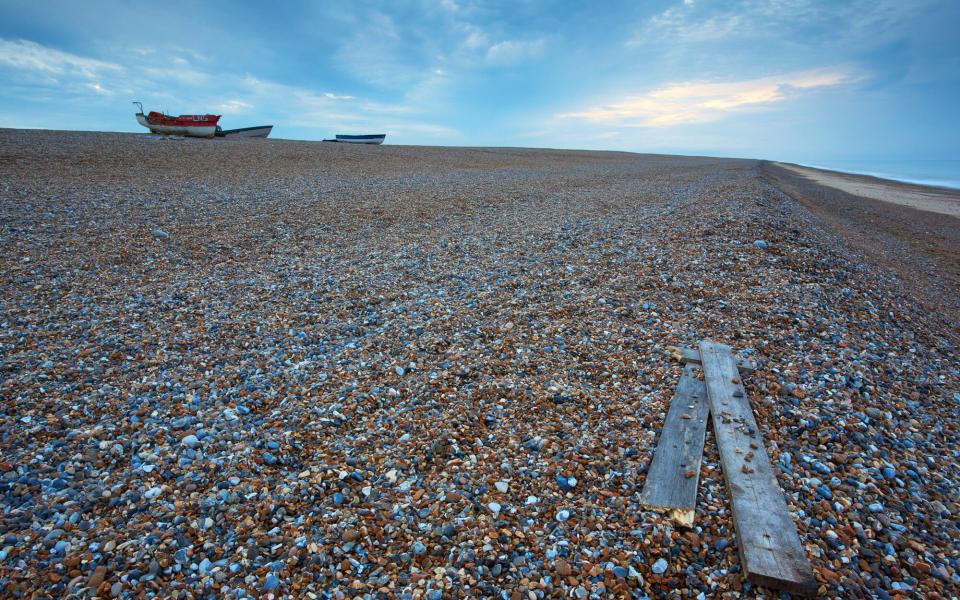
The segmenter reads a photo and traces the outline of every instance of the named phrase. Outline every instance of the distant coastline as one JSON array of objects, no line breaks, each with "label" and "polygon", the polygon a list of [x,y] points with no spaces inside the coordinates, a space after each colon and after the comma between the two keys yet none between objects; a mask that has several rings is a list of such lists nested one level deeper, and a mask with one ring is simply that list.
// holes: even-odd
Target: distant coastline
[{"label": "distant coastline", "polygon": [[811,181],[840,190],[856,196],[909,207],[920,210],[938,213],[960,219],[960,190],[941,186],[937,187],[926,184],[919,184],[880,178],[870,175],[846,173],[833,170],[826,170],[785,163],[771,163],[799,175]]},{"label": "distant coastline", "polygon": [[960,160],[914,160],[894,161],[879,160],[881,161],[837,161],[795,162],[795,164],[811,168],[857,175],[863,175],[919,185],[956,189],[960,189]]}]

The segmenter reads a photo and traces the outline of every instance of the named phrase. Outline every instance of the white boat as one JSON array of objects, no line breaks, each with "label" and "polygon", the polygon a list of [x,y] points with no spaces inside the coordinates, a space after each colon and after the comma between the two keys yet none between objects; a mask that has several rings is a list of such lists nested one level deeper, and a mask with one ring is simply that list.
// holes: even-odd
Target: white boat
[{"label": "white boat", "polygon": [[273,125],[267,125],[263,126],[257,126],[217,131],[216,135],[219,137],[254,138],[264,138],[268,137],[272,130]]},{"label": "white boat", "polygon": [[322,140],[324,141],[333,142],[350,143],[373,144],[379,145],[383,143],[385,138],[386,134],[347,135],[337,134],[333,140]]}]

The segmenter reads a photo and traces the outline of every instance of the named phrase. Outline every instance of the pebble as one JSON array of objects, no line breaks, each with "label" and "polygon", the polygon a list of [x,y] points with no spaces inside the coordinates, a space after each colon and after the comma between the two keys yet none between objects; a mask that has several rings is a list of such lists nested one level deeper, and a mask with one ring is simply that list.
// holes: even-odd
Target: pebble
[{"label": "pebble", "polygon": [[99,564],[93,571],[87,582],[87,587],[91,590],[96,590],[103,582],[107,574],[107,570],[105,566]]},{"label": "pebble", "polygon": [[668,563],[665,559],[660,558],[651,566],[651,571],[656,574],[661,574],[665,573],[668,567]]},{"label": "pebble", "polygon": [[[680,370],[668,347],[692,347],[704,336],[730,343],[758,366],[743,382],[768,453],[826,597],[953,597],[958,584],[956,529],[960,422],[948,408],[960,400],[955,311],[925,308],[902,283],[776,188],[760,163],[592,153],[384,146],[373,149],[289,141],[158,144],[146,136],[0,130],[0,225],[3,229],[0,391],[7,402],[0,417],[0,586],[8,596],[74,597],[99,575],[103,596],[254,597],[443,597],[460,591],[481,597],[733,597],[770,594],[744,583],[719,457],[708,436],[695,530],[681,530],[637,501]],[[168,236],[162,244],[149,232],[160,227]]]},{"label": "pebble", "polygon": [[556,480],[558,486],[563,493],[571,492],[574,488],[576,484],[576,479],[567,477],[562,475],[557,475]]},{"label": "pebble", "polygon": [[264,580],[263,587],[264,591],[271,592],[276,590],[280,587],[281,583],[280,579],[272,573],[268,573]]}]

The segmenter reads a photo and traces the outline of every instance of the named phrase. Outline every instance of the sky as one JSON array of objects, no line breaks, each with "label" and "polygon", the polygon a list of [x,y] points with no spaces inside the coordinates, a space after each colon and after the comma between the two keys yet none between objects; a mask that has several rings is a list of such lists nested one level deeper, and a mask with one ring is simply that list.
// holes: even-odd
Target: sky
[{"label": "sky", "polygon": [[423,0],[316,2],[177,1],[145,2],[0,0],[0,127],[127,131],[145,131],[135,122],[132,101],[173,114],[216,113],[225,129],[272,123],[272,137],[317,140],[338,133],[388,133],[387,143],[438,145],[555,147],[765,158],[803,162],[873,159],[960,159],[960,0],[803,0],[523,1]]}]

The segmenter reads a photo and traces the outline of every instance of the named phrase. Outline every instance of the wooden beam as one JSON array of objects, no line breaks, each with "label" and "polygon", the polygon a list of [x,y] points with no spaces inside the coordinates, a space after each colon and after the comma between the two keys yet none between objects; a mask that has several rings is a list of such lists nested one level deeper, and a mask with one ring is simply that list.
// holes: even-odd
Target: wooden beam
[{"label": "wooden beam", "polygon": [[729,346],[703,340],[700,345],[707,394],[726,484],[732,503],[732,511],[742,566],[748,580],[755,584],[805,595],[815,595],[817,586],[810,563],[805,553],[767,454],[750,405],[741,382],[734,357]]},{"label": "wooden beam", "polygon": [[[702,364],[700,352],[698,349],[682,347],[680,348],[670,347],[672,353],[681,363],[688,364],[693,364],[699,366]],[[749,373],[756,370],[755,364],[751,361],[740,357],[736,357],[737,368],[740,372]]]},{"label": "wooden beam", "polygon": [[691,528],[694,521],[697,492],[709,408],[704,383],[696,378],[696,372],[700,369],[689,363],[684,368],[669,409],[640,498],[641,505],[656,511],[665,513],[678,524]]}]

